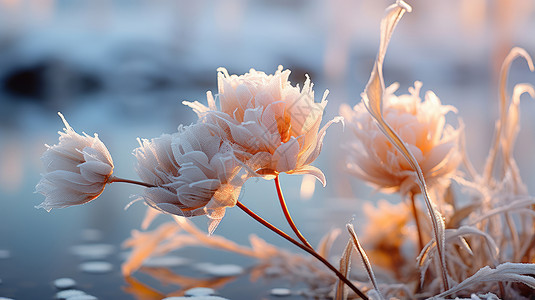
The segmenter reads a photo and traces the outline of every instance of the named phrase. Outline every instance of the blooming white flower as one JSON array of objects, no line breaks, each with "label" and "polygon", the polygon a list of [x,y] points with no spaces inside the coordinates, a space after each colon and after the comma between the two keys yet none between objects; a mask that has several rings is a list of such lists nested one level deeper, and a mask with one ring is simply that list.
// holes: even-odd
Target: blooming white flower
[{"label": "blooming white flower", "polygon": [[235,205],[242,186],[247,178],[247,174],[244,170],[243,165],[234,156],[235,152],[231,144],[220,137],[220,130],[216,125],[205,123],[198,123],[184,127],[179,127],[178,132],[173,134],[166,134],[154,139],[140,141],[140,147],[134,150],[137,161],[136,170],[143,182],[157,186],[145,189],[142,196],[148,204],[162,211],[180,216],[189,217],[207,214],[213,221],[208,231],[212,232],[224,215],[226,207],[231,207]]},{"label": "blooming white flower", "polygon": [[320,153],[326,129],[333,123],[342,120],[338,117],[329,122],[320,130],[319,129],[325,107],[327,103],[325,99],[328,93],[326,91],[321,102],[315,103],[313,86],[308,76],[301,90],[298,86],[292,86],[288,79],[290,72],[280,66],[273,76],[253,69],[241,76],[229,75],[226,69],[218,68],[218,86],[219,110],[211,91],[207,93],[208,107],[198,102],[183,102],[188,106],[192,107],[203,121],[217,124],[225,130],[230,141],[240,146],[243,151],[252,155],[255,160],[262,162],[257,170],[258,174],[271,176],[283,172],[290,174],[310,174],[315,176],[325,185],[325,179],[323,173],[317,168],[310,165]]},{"label": "blooming white flower", "polygon": [[41,158],[46,168],[46,172],[36,187],[36,191],[42,194],[47,198],[36,208],[43,208],[49,211],[53,208],[61,208],[85,203],[99,197],[113,172],[114,165],[111,157],[106,147],[100,140],[96,134],[92,137],[86,134],[82,135],[77,134],[67,122],[62,114],[58,113],[65,124],[64,132],[60,132],[59,145],[48,146]]},{"label": "blooming white flower", "polygon": [[[442,181],[455,172],[462,158],[459,146],[459,136],[461,128],[455,129],[450,125],[446,125],[445,116],[448,112],[455,111],[455,107],[442,105],[438,97],[432,92],[428,91],[423,102],[419,96],[422,82],[415,82],[415,87],[409,89],[410,94],[398,96],[393,94],[397,88],[397,84],[392,85],[385,90],[383,106],[383,118],[400,137],[413,154],[420,166],[424,176],[430,186]],[[411,191],[415,193],[419,191],[414,171],[406,159],[391,143],[378,127],[362,102],[352,109],[346,105],[341,106],[340,114],[348,121],[348,125],[353,131],[356,137],[356,141],[350,145],[347,157],[347,167],[350,172],[380,189],[387,192],[399,191],[404,194]]]}]

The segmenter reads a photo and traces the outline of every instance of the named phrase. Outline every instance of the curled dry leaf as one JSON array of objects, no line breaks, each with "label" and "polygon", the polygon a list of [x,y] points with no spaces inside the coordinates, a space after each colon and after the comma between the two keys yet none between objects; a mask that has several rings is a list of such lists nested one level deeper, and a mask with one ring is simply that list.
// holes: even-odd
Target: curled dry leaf
[{"label": "curled dry leaf", "polygon": [[[534,65],[530,55],[523,49],[515,46],[506,57],[502,65],[500,73],[500,81],[499,85],[500,89],[500,119],[497,121],[493,145],[489,152],[485,166],[483,177],[487,183],[491,183],[491,179],[500,145],[502,139],[507,139],[506,130],[503,128],[507,126],[512,129],[518,121],[513,111],[512,114],[513,120],[508,120],[508,114],[506,110],[507,95],[506,90],[507,80],[511,64],[516,58],[521,57],[525,59],[531,72],[535,71]],[[503,177],[506,174],[502,174]],[[531,93],[533,98],[533,94]]]}]

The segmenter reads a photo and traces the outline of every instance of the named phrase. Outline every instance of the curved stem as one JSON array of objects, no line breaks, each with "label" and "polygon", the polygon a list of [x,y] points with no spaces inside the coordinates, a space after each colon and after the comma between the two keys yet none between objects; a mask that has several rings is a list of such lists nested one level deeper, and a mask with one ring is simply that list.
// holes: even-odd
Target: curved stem
[{"label": "curved stem", "polygon": [[157,186],[147,183],[139,181],[132,180],[126,179],[121,178],[113,176],[108,179],[108,183],[120,182],[133,184],[140,185],[145,187],[152,188],[157,187]]},{"label": "curved stem", "polygon": [[347,278],[342,274],[331,264],[324,258],[317,253],[312,249],[300,243],[281,230],[271,224],[247,208],[245,205],[238,201],[236,205],[246,213],[254,219],[272,231],[285,239],[300,248],[313,256],[320,261],[332,271],[336,274],[336,276],[352,289],[357,295],[363,299],[368,300],[368,297],[361,291]]},{"label": "curved stem", "polygon": [[306,239],[300,232],[293,221],[291,217],[284,198],[280,184],[279,178],[278,174],[274,179],[275,183],[277,192],[280,204],[286,219],[291,228],[296,235],[303,244],[312,249],[314,248],[308,243]]}]

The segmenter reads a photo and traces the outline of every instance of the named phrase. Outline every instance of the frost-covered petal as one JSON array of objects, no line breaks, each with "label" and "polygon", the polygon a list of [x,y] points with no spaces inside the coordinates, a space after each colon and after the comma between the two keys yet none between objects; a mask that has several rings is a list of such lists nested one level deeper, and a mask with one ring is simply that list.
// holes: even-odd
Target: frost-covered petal
[{"label": "frost-covered petal", "polygon": [[[211,111],[206,111],[205,107],[195,103],[185,103],[196,111],[203,111],[201,122],[215,124],[223,128],[224,137],[239,147],[241,152],[249,154],[240,156],[241,162],[248,166],[255,165],[258,175],[275,175],[282,172],[290,173],[312,163],[316,159],[320,152],[325,130],[319,130],[326,103],[326,92],[321,102],[315,102],[314,97],[313,85],[308,75],[302,87],[292,85],[288,80],[291,71],[279,67],[276,72],[271,75],[252,69],[244,75],[229,75],[226,69],[218,68],[218,86],[219,110],[215,105],[212,96],[208,93],[208,101]],[[258,158],[257,153],[263,153],[262,165],[257,158],[253,164],[246,161],[253,157]],[[265,155],[272,155],[271,159],[266,159]]]},{"label": "frost-covered petal", "polygon": [[[419,164],[426,180],[431,184],[437,184],[447,182],[438,179],[451,177],[461,162],[462,157],[459,147],[459,138],[462,127],[455,129],[445,123],[445,114],[455,110],[452,106],[442,105],[435,93],[427,93],[424,101],[418,96],[422,85],[419,81],[414,83],[414,88],[409,89],[410,93],[398,96],[391,94],[398,86],[386,88],[382,107],[384,119],[399,136]],[[363,102],[351,109],[347,106],[341,107],[340,113],[346,120],[346,124],[353,132],[356,138],[352,145],[346,146],[348,167],[351,173],[368,182],[374,186],[386,192],[400,191],[402,186],[405,191],[418,191],[417,181],[411,164],[405,157],[386,137],[376,124],[373,118],[365,107]]]},{"label": "frost-covered petal", "polygon": [[79,135],[72,129],[63,116],[59,113],[65,125],[64,132],[59,132],[60,136],[58,145],[48,146],[41,159],[45,165],[46,172],[36,187],[36,192],[43,194],[46,198],[44,202],[37,206],[47,209],[71,206],[85,203],[98,197],[102,192],[113,172],[113,161],[107,149],[97,136]]},{"label": "frost-covered petal", "polygon": [[[137,159],[136,169],[141,177],[152,179],[157,187],[145,189],[141,197],[151,206],[165,212],[181,216],[189,217],[207,214],[213,220],[220,220],[224,214],[224,208],[235,205],[241,187],[248,176],[248,172],[243,172],[243,164],[238,161],[234,154],[233,144],[227,140],[223,140],[214,124],[200,122],[189,126],[179,127],[178,132],[150,140],[144,140],[140,147],[134,151]],[[238,173],[240,179],[244,176],[242,180],[234,180]],[[212,231],[217,222],[212,222]],[[224,192],[230,190],[234,192]]]},{"label": "frost-covered petal", "polygon": [[324,187],[326,186],[326,181],[325,176],[322,171],[318,168],[314,166],[310,165],[305,165],[295,170],[290,172],[290,174],[306,174],[314,176],[317,180],[321,182]]},{"label": "frost-covered petal", "polygon": [[299,152],[299,144],[296,138],[292,138],[287,142],[282,144],[277,148],[273,154],[273,165],[277,171],[282,172],[286,172],[295,169]]}]

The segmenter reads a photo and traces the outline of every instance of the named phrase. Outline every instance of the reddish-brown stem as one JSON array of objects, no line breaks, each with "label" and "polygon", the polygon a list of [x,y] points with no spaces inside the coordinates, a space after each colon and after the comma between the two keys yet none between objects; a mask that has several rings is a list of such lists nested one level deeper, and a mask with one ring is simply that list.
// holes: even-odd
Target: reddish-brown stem
[{"label": "reddish-brown stem", "polygon": [[418,212],[415,201],[415,195],[411,191],[410,196],[412,206],[412,210],[415,222],[417,229],[418,238],[419,242],[419,248],[418,253],[424,248],[424,244],[423,239],[421,228],[418,215]]},{"label": "reddish-brown stem", "polygon": [[284,198],[280,184],[279,177],[280,176],[276,176],[274,181],[275,181],[276,188],[280,204],[286,219],[291,228],[296,235],[303,244],[312,249],[314,248],[308,243],[306,239],[300,232],[293,221],[291,217]]},{"label": "reddish-brown stem", "polygon": [[274,226],[270,223],[259,216],[245,206],[245,205],[238,201],[236,205],[246,213],[254,219],[272,231],[293,244],[310,254],[314,257],[320,261],[332,271],[336,274],[337,277],[341,280],[347,285],[360,297],[367,300],[369,298],[361,291],[347,278],[342,274],[331,264],[327,260],[317,253],[311,248],[300,243],[281,230]]},{"label": "reddish-brown stem", "polygon": [[108,179],[108,183],[120,182],[134,184],[139,185],[150,188],[156,187],[156,186],[151,184],[139,181],[132,180],[120,178],[113,176]]}]

